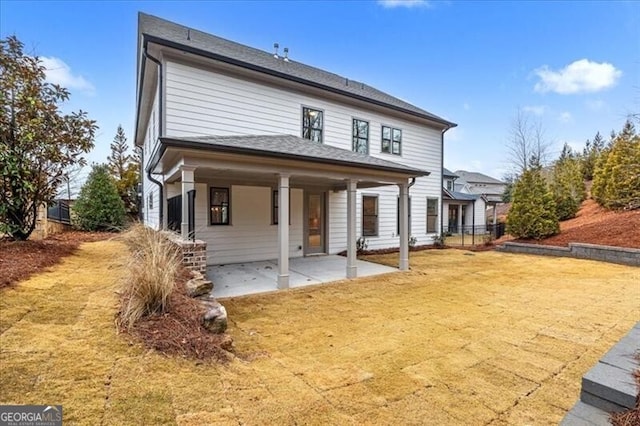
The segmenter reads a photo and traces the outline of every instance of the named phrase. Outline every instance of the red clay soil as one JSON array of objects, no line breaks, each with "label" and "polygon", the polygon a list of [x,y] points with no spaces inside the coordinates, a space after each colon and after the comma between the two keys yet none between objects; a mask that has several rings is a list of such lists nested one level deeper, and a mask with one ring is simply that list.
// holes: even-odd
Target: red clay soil
[{"label": "red clay soil", "polygon": [[[592,199],[584,201],[576,217],[560,223],[561,233],[557,235],[539,241],[529,240],[515,240],[521,242],[559,246],[566,246],[570,243],[585,243],[633,248],[640,248],[640,210],[616,212],[607,210],[600,206]],[[497,242],[509,241],[508,237]]]},{"label": "red clay soil", "polygon": [[73,253],[82,242],[96,241],[113,237],[113,233],[94,233],[73,231],[56,234],[44,240],[11,241],[0,239],[0,289],[10,286],[17,282],[25,279],[32,275],[58,263],[62,258]]}]

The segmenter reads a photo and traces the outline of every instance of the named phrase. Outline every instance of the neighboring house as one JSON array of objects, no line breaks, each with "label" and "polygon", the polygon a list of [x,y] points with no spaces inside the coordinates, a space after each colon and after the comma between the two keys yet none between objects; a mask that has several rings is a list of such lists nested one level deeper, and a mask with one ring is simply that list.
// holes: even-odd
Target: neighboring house
[{"label": "neighboring house", "polygon": [[473,233],[479,234],[486,232],[486,199],[484,195],[471,193],[467,184],[458,182],[459,175],[443,167],[443,187],[442,191],[443,201],[443,214],[445,219],[442,226],[444,234]]},{"label": "neighboring house", "polygon": [[491,223],[497,222],[496,211],[496,206],[502,203],[502,197],[506,189],[507,184],[504,182],[484,174],[476,172],[470,172],[463,170],[459,170],[454,173],[459,177],[459,184],[464,186],[466,191],[473,194],[481,194],[486,200],[490,215]]},{"label": "neighboring house", "polygon": [[429,244],[440,229],[442,147],[445,132],[455,124],[362,83],[294,61],[286,55],[262,51],[141,13],[139,17],[137,96],[135,142],[143,151],[143,221],[151,227],[177,230],[184,239],[196,238],[207,243],[207,264],[219,264],[278,259],[278,287],[288,287],[288,258],[324,253],[332,254],[347,250],[346,277],[356,276],[356,238],[366,237],[370,249],[400,247],[400,269],[408,269],[408,236],[416,237],[416,244]]}]

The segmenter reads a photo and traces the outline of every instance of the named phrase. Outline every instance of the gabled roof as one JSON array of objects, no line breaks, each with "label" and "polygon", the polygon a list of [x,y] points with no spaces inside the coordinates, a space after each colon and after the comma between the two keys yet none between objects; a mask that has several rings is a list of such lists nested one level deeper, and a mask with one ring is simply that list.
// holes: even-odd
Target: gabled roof
[{"label": "gabled roof", "polygon": [[448,169],[443,167],[443,176],[448,177],[458,178],[459,176],[456,174],[452,172]]},{"label": "gabled roof", "polygon": [[478,199],[482,197],[481,196],[476,194],[470,194],[454,191],[447,190],[446,188],[443,188],[443,193],[444,197],[450,199],[454,200],[467,201],[473,201]]},{"label": "gabled roof", "polygon": [[[140,12],[138,16],[138,27],[139,35],[148,41],[207,57],[304,84],[365,101],[423,118],[446,127],[454,127],[456,124],[365,84],[292,60],[285,61],[281,58],[275,58],[273,54],[234,42],[156,17]],[[141,51],[138,57],[140,61]]]},{"label": "gabled roof", "polygon": [[459,177],[469,183],[483,183],[500,184],[504,184],[504,182],[487,175],[481,173],[475,172],[470,172],[463,170],[457,170],[455,173],[459,175]]},{"label": "gabled roof", "polygon": [[[162,137],[161,141],[163,146],[200,149],[211,151],[253,155],[263,157],[282,158],[345,166],[356,167],[406,174],[413,176],[428,176],[430,172],[410,167],[390,161],[312,141],[294,135],[250,135],[248,136],[214,136],[192,137]],[[153,164],[158,160],[154,158],[151,162]]]}]

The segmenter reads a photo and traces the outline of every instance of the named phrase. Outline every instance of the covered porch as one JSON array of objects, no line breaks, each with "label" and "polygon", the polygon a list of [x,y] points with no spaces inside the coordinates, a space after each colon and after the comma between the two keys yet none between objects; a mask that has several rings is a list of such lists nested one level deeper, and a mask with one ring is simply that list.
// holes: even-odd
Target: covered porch
[{"label": "covered porch", "polygon": [[[411,179],[429,174],[424,171],[366,155],[321,144],[290,135],[265,136],[200,137],[194,138],[161,138],[161,147],[154,157],[153,172],[162,176],[165,187],[163,205],[168,208],[168,188],[181,197],[179,207],[173,203],[173,211],[178,207],[181,213],[179,232],[184,240],[203,239],[210,247],[208,253],[225,251],[225,241],[235,244],[240,258],[235,262],[212,255],[207,256],[207,265],[238,263],[244,260],[272,262],[277,289],[285,289],[302,283],[324,282],[322,276],[307,275],[294,269],[294,260],[300,264],[309,256],[319,254],[328,255],[346,249],[346,258],[332,258],[331,265],[342,264],[342,276],[332,275],[332,279],[354,278],[362,274],[366,265],[356,259],[356,242],[362,228],[357,219],[357,190],[392,185],[398,188],[400,220],[398,269],[406,271],[409,267],[408,197]],[[269,203],[268,190],[272,190],[273,216],[270,221],[259,215],[251,216],[251,211],[264,210],[264,202]],[[263,234],[257,234],[253,240],[243,231],[252,228],[266,229]],[[246,258],[244,251],[251,251],[254,245],[262,246],[262,252]],[[331,208],[331,215],[327,214],[329,198],[342,200]],[[161,222],[166,229],[170,225],[166,214]],[[216,192],[217,188],[229,188],[226,192]],[[234,214],[234,205],[243,207]],[[243,237],[246,245],[237,246]]]},{"label": "covered porch", "polygon": [[[274,291],[278,289],[277,281],[278,275],[278,263],[276,259],[267,261],[221,265],[214,265],[207,267],[207,275],[214,283],[213,295],[217,298],[223,298]],[[328,255],[324,256],[301,257],[289,259],[289,288],[295,288],[341,280],[345,278],[345,257],[337,255]],[[399,269],[361,260],[356,260],[358,276],[363,277],[395,272]]]}]

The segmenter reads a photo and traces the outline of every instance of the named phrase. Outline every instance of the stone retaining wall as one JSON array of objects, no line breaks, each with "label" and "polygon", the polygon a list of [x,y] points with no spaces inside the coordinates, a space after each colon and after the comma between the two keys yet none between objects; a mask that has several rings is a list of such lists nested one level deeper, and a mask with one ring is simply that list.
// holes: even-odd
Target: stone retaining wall
[{"label": "stone retaining wall", "polygon": [[184,241],[177,235],[172,233],[168,235],[168,239],[175,245],[176,245],[182,254],[182,263],[187,269],[205,274],[206,274],[207,248],[207,243],[201,240],[189,241]]},{"label": "stone retaining wall", "polygon": [[497,248],[499,251],[539,255],[562,257],[569,257],[602,261],[613,263],[635,266],[640,266],[640,249],[627,248],[580,243],[569,243],[568,247],[560,247],[544,245],[511,242],[507,242]]}]

